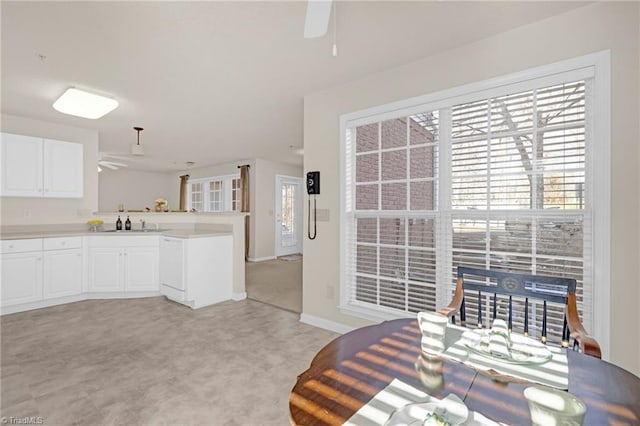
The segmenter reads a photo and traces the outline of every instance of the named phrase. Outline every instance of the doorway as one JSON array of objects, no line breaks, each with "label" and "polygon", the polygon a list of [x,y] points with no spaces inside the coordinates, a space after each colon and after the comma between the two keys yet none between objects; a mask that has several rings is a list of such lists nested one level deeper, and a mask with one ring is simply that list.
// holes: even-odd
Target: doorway
[{"label": "doorway", "polygon": [[303,179],[295,177],[276,175],[275,198],[275,255],[278,257],[302,253],[302,238],[303,222],[302,218],[303,206],[302,191]]}]

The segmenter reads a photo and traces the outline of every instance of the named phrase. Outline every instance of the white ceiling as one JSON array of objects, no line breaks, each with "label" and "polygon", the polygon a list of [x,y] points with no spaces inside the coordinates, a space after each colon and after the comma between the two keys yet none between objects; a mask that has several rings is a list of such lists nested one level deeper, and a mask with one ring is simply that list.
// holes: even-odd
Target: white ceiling
[{"label": "white ceiling", "polygon": [[[126,153],[136,137],[133,126],[145,127],[140,137],[147,154],[138,164],[129,159],[133,168],[152,170],[184,170],[186,161],[196,161],[196,167],[258,157],[301,165],[302,159],[291,150],[303,145],[303,95],[409,62],[584,5],[577,2],[338,2],[337,36],[339,57],[331,57],[332,23],[328,35],[318,39],[303,39],[306,2],[14,2],[2,1],[2,112],[100,131],[100,151]],[[97,121],[63,115],[52,108],[53,101],[71,85],[116,98],[121,106]]]}]

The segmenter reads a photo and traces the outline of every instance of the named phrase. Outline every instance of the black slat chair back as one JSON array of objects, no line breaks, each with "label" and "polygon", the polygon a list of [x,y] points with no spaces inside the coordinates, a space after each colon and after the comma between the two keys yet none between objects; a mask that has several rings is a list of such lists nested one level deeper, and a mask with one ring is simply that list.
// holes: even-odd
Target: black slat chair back
[{"label": "black slat chair back", "polygon": [[[539,337],[542,342],[547,343],[549,337],[553,337],[553,342],[566,348],[573,337],[573,348],[584,351],[590,355],[600,357],[600,348],[596,341],[586,333],[580,321],[576,304],[576,279],[524,274],[495,270],[490,270],[458,266],[457,285],[453,301],[439,312],[449,316],[454,324],[457,316],[463,326],[469,326],[468,319],[473,319],[478,327],[491,327],[492,322],[497,318],[505,320],[510,331]],[[552,321],[553,325],[548,321],[550,315],[558,319],[562,318],[562,329],[557,326],[558,321]]]}]

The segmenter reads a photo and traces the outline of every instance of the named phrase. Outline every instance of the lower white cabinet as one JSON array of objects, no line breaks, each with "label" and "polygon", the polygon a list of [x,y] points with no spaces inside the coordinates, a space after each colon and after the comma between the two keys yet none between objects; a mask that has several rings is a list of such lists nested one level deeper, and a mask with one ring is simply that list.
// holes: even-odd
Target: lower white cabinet
[{"label": "lower white cabinet", "polygon": [[43,300],[43,265],[42,252],[37,252],[11,253],[2,254],[2,280],[0,297],[2,307]]},{"label": "lower white cabinet", "polygon": [[136,247],[126,249],[124,256],[125,261],[124,270],[125,275],[124,284],[125,291],[159,291],[158,266],[158,247]]},{"label": "lower white cabinet", "polygon": [[64,237],[62,238],[40,238],[2,241],[2,283],[0,297],[2,306],[4,307],[75,295],[82,293],[83,268],[82,237]]},{"label": "lower white cabinet", "polygon": [[115,237],[90,237],[88,253],[88,276],[90,292],[130,292],[159,291],[158,266],[158,240],[157,236],[129,237]]},{"label": "lower white cabinet", "polygon": [[60,250],[44,251],[44,277],[43,296],[45,299],[75,295],[82,293],[82,271],[83,261],[81,248],[76,249]]}]

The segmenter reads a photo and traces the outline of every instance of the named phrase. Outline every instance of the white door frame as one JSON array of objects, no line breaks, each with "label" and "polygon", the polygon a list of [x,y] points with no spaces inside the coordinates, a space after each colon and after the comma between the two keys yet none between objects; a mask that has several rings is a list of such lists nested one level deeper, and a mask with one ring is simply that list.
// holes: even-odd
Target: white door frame
[{"label": "white door frame", "polygon": [[[304,180],[300,177],[281,175],[276,175],[275,182],[275,211],[274,218],[275,228],[275,257],[298,253],[302,253],[303,227],[303,201],[304,197],[303,186]],[[282,207],[282,193],[281,189],[283,183],[292,183],[297,184],[299,189],[297,193],[295,217],[296,216],[297,220],[295,224],[295,230],[297,237],[297,244],[288,248],[283,248],[281,244],[282,227],[281,223]]]}]

